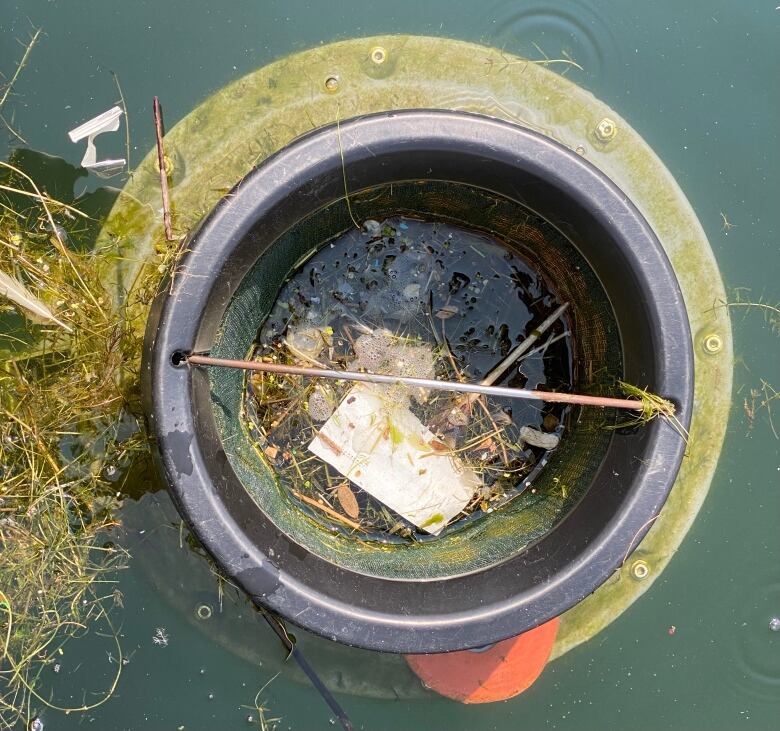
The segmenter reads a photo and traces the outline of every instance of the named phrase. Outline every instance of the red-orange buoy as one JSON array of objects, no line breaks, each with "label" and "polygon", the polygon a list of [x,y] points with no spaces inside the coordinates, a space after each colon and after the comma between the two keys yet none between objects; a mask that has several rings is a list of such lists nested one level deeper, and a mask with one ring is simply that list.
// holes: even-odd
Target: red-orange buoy
[{"label": "red-orange buoy", "polygon": [[513,638],[502,641],[485,650],[473,650],[427,655],[406,655],[406,659],[411,668],[426,686],[443,696],[465,703],[486,703],[508,699],[521,693],[533,684],[541,673],[549,657],[556,637],[559,621],[556,617],[546,623]]}]

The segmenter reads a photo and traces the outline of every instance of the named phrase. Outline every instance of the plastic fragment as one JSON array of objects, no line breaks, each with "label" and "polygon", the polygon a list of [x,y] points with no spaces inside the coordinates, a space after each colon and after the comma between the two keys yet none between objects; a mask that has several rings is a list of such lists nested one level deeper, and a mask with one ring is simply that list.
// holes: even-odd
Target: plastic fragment
[{"label": "plastic fragment", "polygon": [[482,483],[480,478],[444,445],[440,452],[435,435],[400,401],[391,399],[381,390],[361,384],[350,390],[330,419],[325,423],[309,446],[309,450],[329,464],[358,486],[424,531],[436,535],[466,506]]},{"label": "plastic fragment", "polygon": [[558,434],[542,432],[527,426],[522,426],[519,432],[519,438],[527,444],[533,446],[548,450],[554,449],[558,446],[560,439]]},{"label": "plastic fragment", "polygon": [[67,133],[72,143],[76,143],[87,137],[87,147],[81,162],[81,166],[102,176],[106,177],[116,174],[126,165],[126,159],[115,159],[97,160],[97,155],[94,138],[103,133],[118,131],[120,124],[120,119],[123,113],[122,107],[115,106],[105,112],[91,119]]},{"label": "plastic fragment", "polygon": [[23,309],[26,314],[34,321],[43,322],[52,322],[60,326],[68,332],[73,332],[70,327],[55,317],[49,308],[17,279],[0,271],[0,295],[7,298]]}]

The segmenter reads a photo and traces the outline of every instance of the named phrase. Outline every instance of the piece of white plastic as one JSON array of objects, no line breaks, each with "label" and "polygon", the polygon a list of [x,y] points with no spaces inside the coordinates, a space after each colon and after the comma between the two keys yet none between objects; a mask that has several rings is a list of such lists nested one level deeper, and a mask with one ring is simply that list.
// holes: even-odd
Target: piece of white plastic
[{"label": "piece of white plastic", "polygon": [[449,521],[464,509],[482,483],[481,479],[456,456],[448,454],[448,449],[409,409],[406,402],[392,399],[381,387],[360,384],[352,388],[309,446],[310,451],[331,465],[351,481],[422,530],[437,535]]},{"label": "piece of white plastic", "polygon": [[126,159],[110,159],[98,161],[94,140],[96,136],[105,132],[113,132],[118,130],[120,125],[120,119],[123,113],[122,107],[115,106],[110,109],[77,127],[68,133],[70,139],[74,144],[87,137],[87,146],[85,154],[81,162],[81,166],[97,173],[106,175],[117,171],[126,164]]},{"label": "piece of white plastic", "polygon": [[555,449],[558,445],[560,440],[560,435],[553,433],[545,433],[527,426],[523,426],[520,430],[519,435],[520,440],[530,445],[549,450]]},{"label": "piece of white plastic", "polygon": [[42,322],[53,322],[59,325],[68,332],[73,332],[70,327],[55,317],[49,308],[17,279],[0,271],[0,295],[7,298],[23,309],[32,320]]}]

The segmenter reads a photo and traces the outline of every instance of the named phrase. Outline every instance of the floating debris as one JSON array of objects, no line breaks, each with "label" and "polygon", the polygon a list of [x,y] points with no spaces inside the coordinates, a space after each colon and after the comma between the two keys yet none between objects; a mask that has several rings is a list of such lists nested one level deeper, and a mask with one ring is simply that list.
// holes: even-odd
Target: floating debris
[{"label": "floating debris", "polygon": [[435,316],[441,320],[445,320],[450,318],[457,314],[459,310],[456,306],[452,305],[446,305],[435,312]]},{"label": "floating debris", "polygon": [[152,640],[154,644],[163,647],[167,647],[169,643],[169,637],[167,632],[165,628],[159,627],[155,629],[155,631]]},{"label": "floating debris", "polygon": [[359,505],[355,496],[347,481],[339,484],[336,488],[336,496],[342,508],[348,517],[356,520],[359,516],[360,510]]},{"label": "floating debris", "polygon": [[375,220],[369,219],[363,222],[362,229],[361,229],[363,233],[373,236],[378,236],[381,231],[381,224]]},{"label": "floating debris", "polygon": [[4,296],[22,309],[34,322],[51,322],[58,325],[68,332],[72,332],[72,328],[55,317],[47,305],[37,297],[17,279],[0,271],[0,296]]},{"label": "floating debris", "polygon": [[[479,477],[447,447],[437,454],[439,442],[434,435],[409,409],[402,401],[388,400],[382,390],[361,384],[352,388],[335,413],[319,432],[309,447],[311,451],[361,488],[417,527],[435,535],[454,517],[464,509],[481,483]],[[422,465],[427,471],[420,475]]]},{"label": "floating debris", "polygon": [[[480,382],[489,375],[496,385],[569,391],[572,357],[565,337],[551,341],[566,330],[561,307],[544,282],[522,259],[486,236],[449,226],[396,217],[381,221],[368,220],[306,259],[286,282],[259,333],[254,358],[271,365],[321,368],[435,380]],[[541,413],[535,405],[500,397],[431,390],[398,382],[356,385],[346,381],[305,378],[289,373],[257,371],[249,375],[245,414],[259,450],[278,477],[279,484],[310,516],[335,530],[359,535],[360,539],[399,542],[432,538],[463,518],[489,511],[528,488],[528,475],[559,442],[568,407],[552,403]],[[546,357],[524,361],[524,374],[507,367],[496,372],[510,354],[518,362],[524,341],[538,339],[542,328],[551,330]],[[534,431],[524,440],[523,427]]]},{"label": "floating debris", "polygon": [[323,350],[331,344],[332,329],[328,328],[305,327],[291,330],[283,341],[292,354],[309,362],[316,362]]},{"label": "floating debris", "polygon": [[560,425],[560,420],[553,414],[549,413],[544,416],[542,427],[545,431],[550,432],[554,431]]},{"label": "floating debris", "polygon": [[126,159],[109,159],[98,161],[94,141],[97,136],[103,133],[117,131],[120,125],[120,119],[123,113],[122,107],[115,106],[105,112],[85,122],[68,133],[71,142],[76,143],[87,137],[87,147],[81,162],[81,166],[103,177],[108,177],[120,171],[126,164]]},{"label": "floating debris", "polygon": [[519,436],[522,441],[529,445],[541,448],[547,450],[555,449],[559,445],[560,438],[557,434],[547,433],[525,426],[520,428]]}]

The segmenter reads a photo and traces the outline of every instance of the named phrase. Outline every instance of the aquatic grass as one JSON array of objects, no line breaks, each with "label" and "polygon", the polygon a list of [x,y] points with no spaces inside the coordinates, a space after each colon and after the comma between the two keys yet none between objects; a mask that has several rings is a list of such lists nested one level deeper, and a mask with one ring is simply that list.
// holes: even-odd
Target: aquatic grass
[{"label": "aquatic grass", "polygon": [[[0,302],[5,310],[17,310],[15,336],[0,340],[0,650],[0,729],[28,723],[43,706],[64,711],[85,711],[108,700],[115,690],[122,670],[121,651],[110,615],[116,601],[116,572],[127,564],[128,554],[110,540],[120,500],[115,481],[136,453],[144,448],[144,440],[134,423],[137,375],[133,369],[141,343],[120,319],[100,278],[93,252],[76,245],[83,213],[48,196],[24,171],[9,163],[0,162],[0,271],[12,276],[44,303],[69,327],[70,333],[55,323],[37,324],[23,307],[9,301]],[[94,688],[96,700],[69,707],[57,700],[54,674],[45,671],[56,664],[67,641],[100,627],[114,636],[112,651],[119,659],[114,678],[105,689]]]},{"label": "aquatic grass", "polygon": [[637,399],[642,404],[642,410],[634,416],[628,422],[623,421],[615,426],[620,427],[638,425],[643,426],[658,418],[667,421],[683,439],[687,443],[689,435],[683,424],[679,420],[676,415],[676,407],[672,402],[637,386],[623,381],[618,381],[618,384],[626,396]]},{"label": "aquatic grass", "polygon": [[775,335],[780,335],[780,303],[774,304],[765,302],[760,299],[756,301],[742,301],[738,299],[730,302],[723,302],[719,305],[732,309],[745,308],[749,311],[754,310],[761,312],[767,325]]},{"label": "aquatic grass", "polygon": [[748,432],[752,431],[758,411],[765,409],[769,426],[776,440],[780,440],[780,435],[774,423],[772,411],[772,402],[780,398],[780,392],[764,379],[761,379],[761,388],[750,388],[749,395],[743,398],[743,409],[747,422],[747,426]]},{"label": "aquatic grass", "polygon": [[278,677],[280,673],[276,673],[258,690],[254,698],[252,707],[247,705],[242,708],[254,710],[257,715],[255,716],[251,714],[246,717],[249,724],[256,724],[260,731],[275,731],[283,719],[280,717],[268,717],[269,709],[261,698],[262,695],[268,686]]}]

